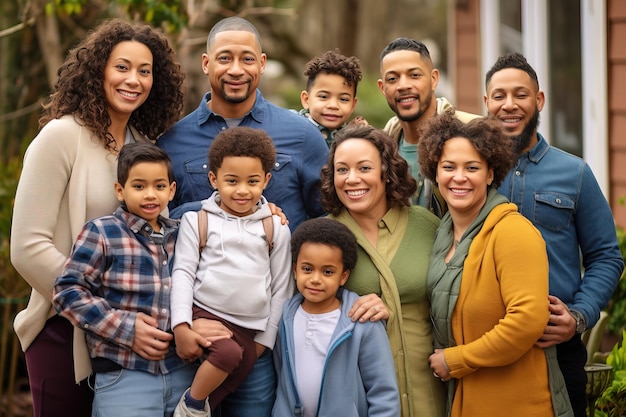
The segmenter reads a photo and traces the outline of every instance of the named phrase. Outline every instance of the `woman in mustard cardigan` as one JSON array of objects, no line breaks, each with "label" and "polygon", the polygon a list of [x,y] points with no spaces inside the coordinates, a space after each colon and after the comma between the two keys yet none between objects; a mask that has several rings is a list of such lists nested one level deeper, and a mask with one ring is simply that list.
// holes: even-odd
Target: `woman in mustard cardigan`
[{"label": "woman in mustard cardigan", "polygon": [[450,115],[443,115],[431,120],[419,143],[420,166],[425,176],[436,182],[448,206],[448,212],[442,219],[434,243],[428,276],[428,287],[435,338],[435,352],[428,358],[434,375],[449,383],[448,416],[539,416],[570,415],[569,403],[555,357],[535,345],[548,322],[548,264],[544,241],[536,228],[517,211],[517,207],[495,190],[516,160],[510,141],[502,132],[497,120],[482,118],[463,124]]},{"label": "woman in mustard cardigan", "polygon": [[348,126],[338,132],[330,149],[329,159],[321,174],[322,202],[331,217],[346,225],[356,236],[359,247],[358,260],[346,287],[362,296],[350,310],[352,319],[369,320],[387,319],[387,333],[392,350],[400,395],[402,417],[441,417],[445,412],[443,382],[433,376],[428,365],[428,357],[433,351],[429,306],[426,294],[426,277],[430,253],[439,219],[422,206],[410,206],[409,200],[417,186],[408,169],[408,164],[398,153],[397,143],[383,131],[369,126]]}]

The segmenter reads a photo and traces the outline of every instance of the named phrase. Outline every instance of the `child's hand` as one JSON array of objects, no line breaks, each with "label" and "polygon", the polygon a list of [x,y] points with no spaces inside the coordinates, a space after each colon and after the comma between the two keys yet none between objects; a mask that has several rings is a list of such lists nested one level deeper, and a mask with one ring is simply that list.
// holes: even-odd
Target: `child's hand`
[{"label": "child's hand", "polygon": [[168,350],[169,342],[174,336],[157,328],[158,323],[156,319],[144,313],[139,312],[135,320],[135,327],[133,343],[131,349],[143,358],[149,360],[163,360]]},{"label": "child's hand", "polygon": [[178,325],[174,328],[174,332],[176,344],[176,352],[180,358],[192,361],[200,357],[203,353],[203,348],[210,346],[210,343],[202,336],[190,328],[186,322]]},{"label": "child's hand", "polygon": [[349,123],[349,125],[358,125],[365,126],[369,125],[366,119],[362,116],[356,116],[356,117],[352,119]]}]

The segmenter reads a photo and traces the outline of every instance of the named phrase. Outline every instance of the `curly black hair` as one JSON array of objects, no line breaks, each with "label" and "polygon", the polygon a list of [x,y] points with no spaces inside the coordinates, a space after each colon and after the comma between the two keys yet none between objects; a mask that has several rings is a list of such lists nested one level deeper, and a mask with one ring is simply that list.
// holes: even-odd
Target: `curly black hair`
[{"label": "curly black hair", "polygon": [[485,78],[485,88],[487,89],[491,79],[496,72],[509,68],[518,69],[527,73],[538,89],[539,85],[538,77],[535,71],[522,54],[516,52],[510,53],[500,56],[491,68],[487,71]]},{"label": "curly black hair", "polygon": [[216,136],[208,152],[210,170],[215,174],[222,165],[224,158],[230,156],[252,157],[259,158],[265,173],[270,172],[274,166],[276,159],[276,151],[272,140],[266,132],[260,129],[240,126],[236,126],[222,131]]},{"label": "curly black hair", "polygon": [[336,247],[341,250],[344,270],[353,270],[356,264],[357,258],[357,241],[355,235],[344,225],[338,221],[322,217],[307,220],[300,224],[291,237],[292,261],[295,265],[303,243],[316,243]]},{"label": "curly black hair", "polygon": [[498,120],[492,117],[476,118],[464,124],[452,114],[447,112],[430,119],[422,131],[418,147],[418,153],[420,168],[423,174],[432,181],[435,182],[438,164],[442,154],[444,145],[447,140],[458,137],[467,138],[472,144],[476,150],[487,163],[488,168],[493,170],[494,175],[492,186],[497,188],[501,183],[517,159],[517,156],[513,149],[513,143],[504,133]]},{"label": "curly black hair", "polygon": [[306,91],[310,91],[318,74],[322,73],[329,74],[335,74],[345,78],[349,86],[354,86],[356,96],[358,82],[362,80],[362,74],[361,65],[359,59],[354,56],[348,57],[340,53],[338,48],[328,51],[321,55],[309,61],[306,65],[304,75],[308,78],[306,87]]},{"label": "curly black hair", "polygon": [[100,139],[105,147],[111,147],[109,129],[111,122],[103,86],[105,65],[114,47],[122,41],[138,41],[150,49],[153,59],[153,84],[149,95],[145,102],[131,114],[129,123],[150,139],[154,140],[177,121],[182,113],[184,102],[183,86],[184,76],[179,63],[175,61],[175,54],[166,37],[151,26],[141,23],[131,23],[121,19],[112,19],[104,22],[94,29],[74,48],[69,51],[65,61],[58,70],[59,77],[50,95],[39,120],[40,127],[45,126],[49,121],[66,115],[73,114]]},{"label": "curly black hair", "polygon": [[349,139],[362,139],[370,142],[377,148],[381,156],[383,179],[386,183],[386,199],[389,207],[398,206],[410,206],[410,198],[417,189],[417,183],[410,173],[407,161],[398,154],[398,144],[383,130],[371,126],[349,125],[338,132],[330,148],[328,161],[321,171],[321,201],[324,208],[327,212],[336,215],[340,213],[344,206],[337,194],[334,183],[334,160],[336,149],[345,141]]}]

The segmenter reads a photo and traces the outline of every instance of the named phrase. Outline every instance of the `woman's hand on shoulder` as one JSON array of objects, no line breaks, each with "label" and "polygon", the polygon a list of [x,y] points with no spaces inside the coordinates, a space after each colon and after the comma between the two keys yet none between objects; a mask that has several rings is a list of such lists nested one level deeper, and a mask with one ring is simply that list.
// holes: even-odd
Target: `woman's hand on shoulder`
[{"label": "woman's hand on shoulder", "polygon": [[348,314],[352,321],[364,322],[368,320],[372,321],[385,320],[389,319],[389,311],[386,305],[382,301],[378,295],[372,293],[360,297],[352,306]]}]

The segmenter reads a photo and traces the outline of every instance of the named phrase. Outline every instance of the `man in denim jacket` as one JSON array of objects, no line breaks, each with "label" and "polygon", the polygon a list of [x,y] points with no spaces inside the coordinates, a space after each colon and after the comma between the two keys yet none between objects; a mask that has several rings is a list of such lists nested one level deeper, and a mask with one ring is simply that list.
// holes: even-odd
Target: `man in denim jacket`
[{"label": "man in denim jacket", "polygon": [[610,208],[590,168],[582,159],[550,146],[544,137],[537,133],[539,114],[545,102],[544,92],[540,90],[536,73],[520,53],[503,55],[486,74],[486,93],[484,100],[488,113],[500,120],[505,132],[514,142],[520,157],[499,188],[499,192],[518,205],[519,211],[539,229],[546,242],[549,261],[550,318],[543,335],[536,345],[544,348],[556,344],[559,365],[565,379],[571,403],[577,417],[585,416],[586,404],[585,387],[587,378],[584,369],[586,361],[586,349],[579,336],[598,321],[600,312],[607,304],[614,291],[624,267],[624,262],[617,243],[614,222]]}]

